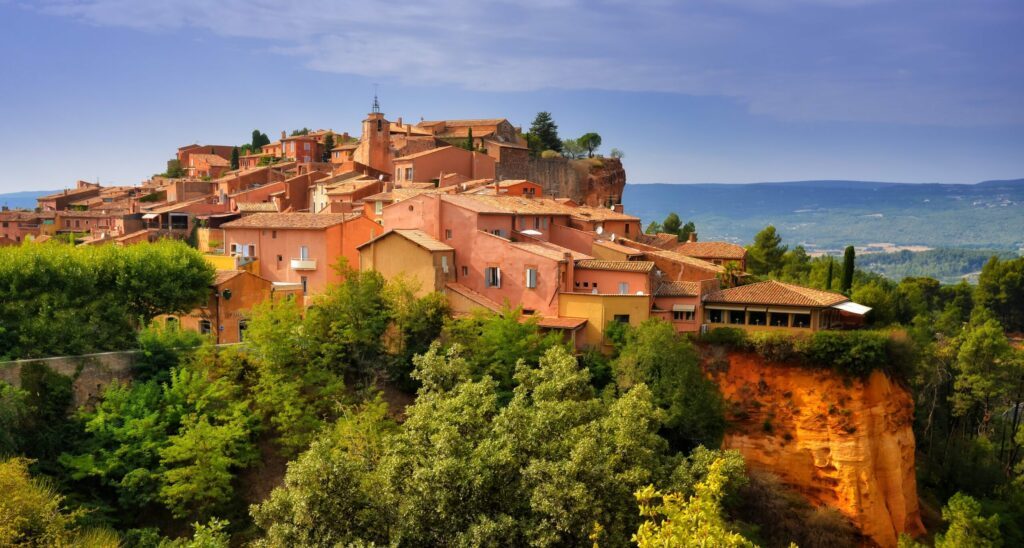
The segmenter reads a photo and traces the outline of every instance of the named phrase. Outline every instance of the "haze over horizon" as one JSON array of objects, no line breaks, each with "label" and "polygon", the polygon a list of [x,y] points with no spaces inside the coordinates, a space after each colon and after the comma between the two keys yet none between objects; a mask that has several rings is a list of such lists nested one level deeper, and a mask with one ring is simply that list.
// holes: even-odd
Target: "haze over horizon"
[{"label": "haze over horizon", "polygon": [[189,143],[242,144],[256,127],[271,136],[305,126],[357,133],[377,83],[384,112],[392,119],[503,117],[527,128],[538,110],[551,111],[564,138],[595,130],[604,137],[603,151],[622,148],[631,183],[743,182],[821,180],[966,183],[1024,177],[1024,35],[1024,6],[1013,0],[980,0],[972,3],[880,0],[698,0],[680,5],[660,0],[585,2],[578,0],[503,2],[448,0],[430,6],[406,1],[350,5],[317,0],[289,6],[260,0],[199,1],[47,0],[31,3],[0,0],[0,68],[12,84],[0,89],[0,156],[7,166],[0,178],[0,193],[61,188],[83,179],[112,184],[133,184],[162,169],[177,147]]}]

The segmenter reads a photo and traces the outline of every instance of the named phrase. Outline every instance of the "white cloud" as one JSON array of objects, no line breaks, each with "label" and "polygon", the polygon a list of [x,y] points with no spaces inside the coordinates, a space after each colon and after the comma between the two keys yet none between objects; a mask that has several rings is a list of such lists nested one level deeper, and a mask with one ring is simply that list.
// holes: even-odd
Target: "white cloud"
[{"label": "white cloud", "polygon": [[[504,1],[460,0],[371,2],[231,0],[43,0],[37,10],[102,26],[119,26],[154,32],[200,29],[218,36],[263,40],[268,50],[286,56],[314,70],[388,78],[415,85],[453,85],[475,90],[525,91],[546,88],[668,92],[731,97],[749,106],[753,112],[791,120],[843,120],[966,125],[1022,122],[1020,67],[1011,53],[973,48],[964,32],[1001,32],[1023,19],[1010,0],[977,0],[981,10],[1007,9],[1010,22],[979,17],[972,19],[919,4],[919,9],[907,9],[915,0],[893,4],[882,0],[695,0],[534,0]],[[1017,73],[1012,86],[999,88],[999,71]]]}]

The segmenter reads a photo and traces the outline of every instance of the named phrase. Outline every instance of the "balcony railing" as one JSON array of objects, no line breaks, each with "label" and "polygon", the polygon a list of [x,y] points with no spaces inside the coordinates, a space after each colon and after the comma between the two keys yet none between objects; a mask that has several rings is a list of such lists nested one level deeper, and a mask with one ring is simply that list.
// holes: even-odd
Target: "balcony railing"
[{"label": "balcony railing", "polygon": [[299,258],[293,258],[290,262],[291,269],[296,270],[315,270],[317,267],[317,259]]}]

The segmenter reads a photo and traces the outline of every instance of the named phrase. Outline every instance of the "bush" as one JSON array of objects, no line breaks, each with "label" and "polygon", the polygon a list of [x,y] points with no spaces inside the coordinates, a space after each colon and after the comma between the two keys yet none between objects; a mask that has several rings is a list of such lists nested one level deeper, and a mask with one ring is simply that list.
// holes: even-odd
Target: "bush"
[{"label": "bush", "polygon": [[180,328],[177,322],[164,322],[164,326],[154,320],[137,335],[140,348],[139,356],[136,361],[135,376],[137,380],[143,381],[156,377],[161,381],[165,380],[170,369],[178,365],[181,355],[201,345],[205,337],[196,332]]},{"label": "bush", "polygon": [[745,349],[748,345],[748,338],[745,331],[739,328],[721,327],[713,329],[701,336],[701,341],[706,343],[729,346],[739,349]]},{"label": "bush", "polygon": [[796,337],[784,332],[774,331],[767,331],[755,333],[749,336],[749,344],[759,355],[772,362],[785,362],[797,358],[799,354],[798,349],[799,342]]},{"label": "bush", "polygon": [[857,376],[866,376],[876,369],[888,370],[890,338],[887,333],[874,331],[820,331],[813,334],[803,346],[805,359],[811,363],[823,367],[830,367],[842,373]]}]

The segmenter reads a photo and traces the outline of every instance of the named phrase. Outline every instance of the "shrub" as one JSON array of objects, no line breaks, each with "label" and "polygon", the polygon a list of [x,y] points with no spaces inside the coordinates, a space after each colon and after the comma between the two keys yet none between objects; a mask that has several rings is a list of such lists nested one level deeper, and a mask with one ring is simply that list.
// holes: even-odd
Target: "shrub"
[{"label": "shrub", "polygon": [[739,328],[722,327],[713,329],[706,333],[701,338],[702,341],[710,344],[724,345],[736,348],[746,348],[748,344],[748,338],[745,331]]},{"label": "shrub", "polygon": [[886,333],[874,331],[851,331],[847,332],[829,331],[820,331],[813,334],[803,346],[806,360],[821,367],[830,367],[842,373],[857,376],[866,376],[876,369],[887,369],[890,339]]},{"label": "shrub", "polygon": [[755,333],[749,336],[749,344],[759,355],[768,360],[774,362],[784,362],[792,360],[798,356],[798,346],[799,342],[796,337],[783,332],[773,331]]}]

